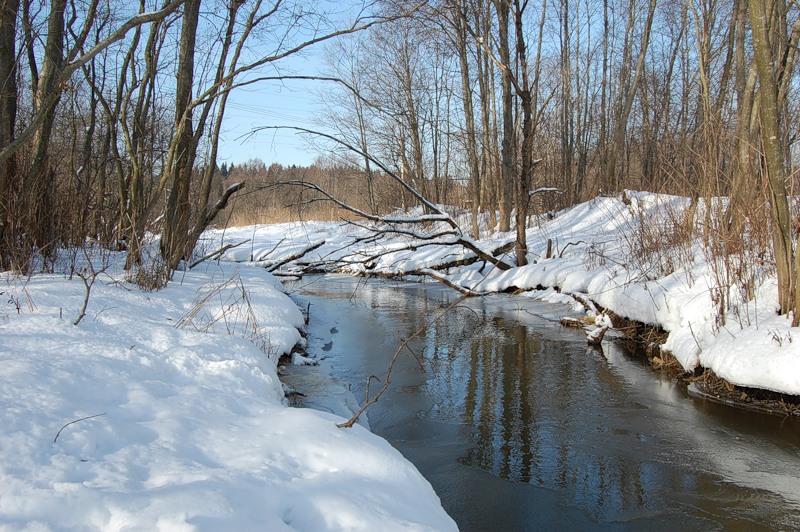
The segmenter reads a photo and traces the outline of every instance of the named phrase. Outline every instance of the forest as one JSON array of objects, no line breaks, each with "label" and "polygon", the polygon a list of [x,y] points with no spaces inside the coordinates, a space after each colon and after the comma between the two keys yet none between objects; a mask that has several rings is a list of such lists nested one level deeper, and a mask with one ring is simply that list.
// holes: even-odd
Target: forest
[{"label": "forest", "polygon": [[[341,217],[344,210],[319,203],[318,188],[369,214],[413,207],[419,197],[469,211],[472,221],[463,234],[478,238],[483,216],[496,231],[516,231],[515,264],[528,262],[526,232],[532,215],[550,213],[597,196],[641,190],[692,198],[692,208],[650,231],[658,238],[642,239],[642,246],[668,247],[676,242],[698,239],[723,263],[727,283],[746,284],[756,268],[777,274],[781,312],[799,316],[795,142],[799,125],[795,66],[800,28],[800,7],[792,0],[503,0],[381,1],[343,4],[253,0],[144,0],[130,4],[108,0],[2,0],[0,29],[0,267],[5,270],[48,270],[60,249],[92,242],[126,248],[128,269],[144,268],[144,240],[153,233],[161,236],[157,263],[168,275],[190,256],[202,232],[211,225],[259,223],[295,217]],[[311,168],[285,168],[256,161],[219,161],[228,98],[235,90],[257,90],[260,82],[314,77],[326,87],[318,123],[292,129],[307,136],[321,157]],[[297,76],[291,66],[311,52],[324,55],[324,69],[316,76]]]}]

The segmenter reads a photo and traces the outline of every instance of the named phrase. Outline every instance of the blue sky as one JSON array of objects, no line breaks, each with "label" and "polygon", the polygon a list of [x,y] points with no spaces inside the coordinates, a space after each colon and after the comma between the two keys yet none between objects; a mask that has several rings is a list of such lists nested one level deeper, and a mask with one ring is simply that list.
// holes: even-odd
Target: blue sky
[{"label": "blue sky", "polygon": [[[268,126],[294,126],[320,130],[318,96],[326,87],[326,82],[318,81],[286,80],[282,82],[273,81],[257,83],[235,89],[229,98],[220,141],[218,164],[224,162],[238,164],[253,158],[261,159],[268,165],[272,163],[310,165],[319,154],[296,132],[287,130],[267,130],[251,134],[257,128]],[[308,21],[313,27],[298,28],[296,33],[292,29],[291,38],[302,41],[313,36],[319,36],[318,32],[333,31],[338,26],[349,27],[353,16],[364,7],[360,0],[320,0],[314,3],[313,15],[310,11]],[[310,46],[277,62],[266,65],[252,76],[264,75],[273,76],[279,74],[314,76],[322,75],[324,50],[333,40]],[[256,45],[249,49],[256,57],[259,53],[260,47]],[[276,50],[266,49],[265,54],[274,54]],[[280,35],[282,30],[278,27],[275,34]],[[296,0],[298,5],[302,5],[304,0]]]},{"label": "blue sky", "polygon": [[238,164],[254,158],[262,159],[266,164],[279,163],[285,166],[293,164],[310,165],[317,155],[299,135],[292,131],[268,130],[250,134],[254,129],[265,126],[281,126],[285,125],[314,128],[315,90],[319,83],[289,80],[282,84],[275,82],[263,82],[234,90],[229,100],[220,141],[218,164],[224,162]]}]

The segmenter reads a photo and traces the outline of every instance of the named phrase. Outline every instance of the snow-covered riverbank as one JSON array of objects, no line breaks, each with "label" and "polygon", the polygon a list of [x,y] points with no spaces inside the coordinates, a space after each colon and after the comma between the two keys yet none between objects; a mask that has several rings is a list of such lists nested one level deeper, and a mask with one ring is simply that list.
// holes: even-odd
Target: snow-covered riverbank
[{"label": "snow-covered riverbank", "polygon": [[[687,198],[628,191],[624,197],[600,197],[556,214],[553,219],[543,217],[533,221],[528,231],[529,266],[502,271],[481,262],[449,268],[438,273],[451,282],[478,292],[496,292],[512,289],[557,288],[561,293],[585,295],[618,315],[665,329],[670,334],[663,348],[674,355],[687,372],[705,366],[733,384],[800,396],[800,336],[785,316],[777,316],[777,289],[774,275],[767,262],[755,257],[755,264],[748,264],[748,287],[726,284],[725,270],[730,264],[715,264],[699,242],[682,241],[675,233],[675,225],[690,204]],[[446,264],[473,258],[474,254],[460,246],[444,245],[448,236],[422,241],[398,234],[375,240],[366,229],[343,223],[308,222],[210,231],[205,244],[210,251],[224,244],[246,243],[223,254],[224,261],[255,261],[267,266],[276,265],[314,246],[300,261],[318,268],[397,275],[434,269]],[[513,233],[494,233],[478,242],[487,251],[513,241]],[[728,309],[721,317],[718,312],[720,301],[726,301]],[[733,263],[743,264],[749,257],[733,257]],[[281,266],[290,269],[296,262]],[[463,217],[461,227],[469,226]]]},{"label": "snow-covered riverbank", "polygon": [[157,292],[144,292],[122,281],[124,274],[113,266],[93,284],[85,319],[73,326],[86,296],[83,281],[61,275],[36,275],[29,279],[3,276],[0,321],[0,530],[454,530],[456,524],[446,515],[428,482],[393,447],[363,428],[339,429],[335,424],[343,419],[319,411],[287,408],[276,372],[276,359],[300,341],[301,313],[270,274],[259,268],[207,262]]},{"label": "snow-covered riverbank", "polygon": [[[360,426],[346,431],[335,426],[343,419],[323,412],[288,408],[276,372],[277,359],[301,340],[302,314],[263,266],[291,270],[303,264],[321,269],[398,274],[436,272],[451,283],[476,292],[539,288],[541,296],[563,301],[566,293],[586,296],[623,317],[663,327],[670,334],[665,346],[689,372],[702,365],[735,384],[800,396],[800,339],[786,317],[778,316],[775,280],[766,261],[752,271],[752,283],[744,290],[719,284],[720,264],[712,264],[700,244],[663,239],[670,244],[643,256],[634,249],[642,227],[656,228],[686,205],[686,199],[631,192],[625,197],[598,198],[548,218],[534,220],[529,232],[529,265],[502,271],[477,260],[471,251],[445,244],[446,236],[421,243],[399,234],[376,240],[366,229],[349,224],[312,222],[208,231],[197,254],[203,256],[230,244],[218,262],[210,259],[176,278],[162,291],[146,292],[127,284],[114,256],[92,286],[85,317],[76,325],[87,292],[83,280],[62,275],[4,276],[0,312],[0,422],[0,529],[273,530],[446,530],[455,528],[429,484],[395,449]],[[476,243],[486,250],[498,249],[513,240],[513,235],[496,233]],[[718,312],[721,288],[729,309],[721,319]]]}]

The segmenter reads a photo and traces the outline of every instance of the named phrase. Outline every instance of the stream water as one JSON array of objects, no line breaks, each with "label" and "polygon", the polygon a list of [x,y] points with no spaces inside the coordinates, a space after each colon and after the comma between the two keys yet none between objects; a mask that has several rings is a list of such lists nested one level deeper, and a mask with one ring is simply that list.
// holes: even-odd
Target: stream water
[{"label": "stream water", "polygon": [[[433,485],[445,509],[463,530],[607,529],[690,530],[800,530],[800,424],[797,420],[745,413],[689,397],[682,387],[659,375],[612,340],[605,340],[601,349],[588,348],[583,333],[559,326],[558,317],[569,309],[521,296],[498,295],[465,300],[409,345],[416,354],[403,353],[396,363],[387,393],[368,410],[369,426],[403,453]],[[305,279],[288,288],[304,306],[310,303],[309,352],[328,361],[334,378],[363,401],[368,376],[383,376],[400,342],[437,315],[459,295],[439,285],[372,281],[336,276]],[[326,393],[316,386],[308,399],[314,403],[313,393]]]}]

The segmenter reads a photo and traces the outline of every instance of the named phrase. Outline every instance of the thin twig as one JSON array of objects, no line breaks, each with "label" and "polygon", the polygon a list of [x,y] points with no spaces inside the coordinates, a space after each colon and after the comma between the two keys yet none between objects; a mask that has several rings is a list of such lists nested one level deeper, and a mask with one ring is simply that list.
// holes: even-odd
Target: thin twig
[{"label": "thin twig", "polygon": [[93,415],[74,420],[64,425],[57,433],[53,441],[55,443],[63,430],[67,427],[78,422],[98,417],[106,415],[106,413],[101,413],[99,414]]},{"label": "thin twig", "polygon": [[85,288],[85,293],[82,307],[78,316],[73,323],[76,327],[82,320],[86,316],[86,312],[91,293],[92,288],[97,278],[101,273],[105,272],[109,265],[106,265],[101,271],[96,271],[87,251],[84,246],[83,250],[84,256],[87,264],[86,269],[89,271],[79,271],[75,273],[83,280]]},{"label": "thin twig", "polygon": [[369,398],[369,383],[372,378],[379,379],[373,375],[368,379],[367,386],[367,395],[364,405],[347,421],[336,425],[340,428],[352,428],[358,421],[361,415],[385,393],[390,383],[391,374],[396,361],[403,350],[407,348],[409,342],[423,333],[442,318],[452,309],[465,300],[467,296],[461,296],[439,313],[435,318],[418,329],[398,346],[391,359],[382,385],[379,391],[373,396]]}]

